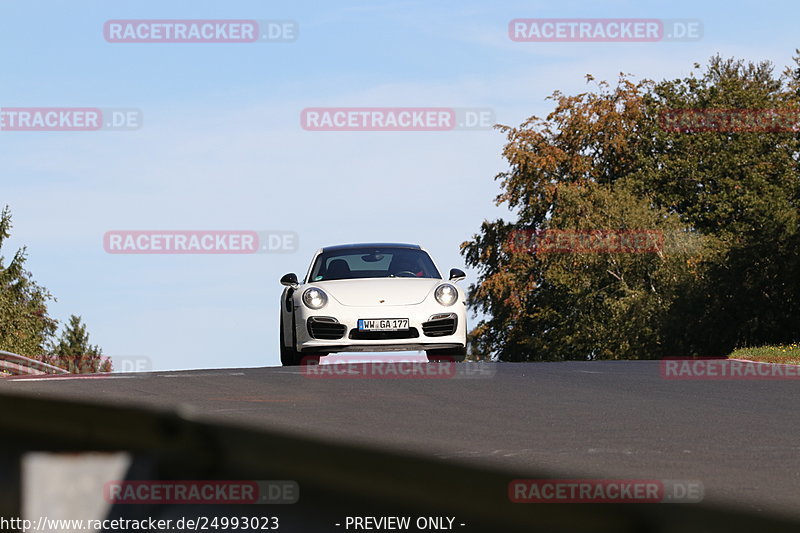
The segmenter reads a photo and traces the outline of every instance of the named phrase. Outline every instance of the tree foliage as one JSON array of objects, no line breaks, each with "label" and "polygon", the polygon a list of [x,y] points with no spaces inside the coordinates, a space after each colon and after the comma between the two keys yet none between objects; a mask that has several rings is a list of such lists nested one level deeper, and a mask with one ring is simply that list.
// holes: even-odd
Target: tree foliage
[{"label": "tree foliage", "polygon": [[50,352],[50,360],[52,364],[66,369],[73,373],[111,372],[112,368],[111,360],[103,355],[99,346],[90,344],[88,332],[80,317],[72,314],[59,339],[54,343]]},{"label": "tree foliage", "polygon": [[[104,371],[111,371],[110,360],[103,358],[100,348],[89,344],[86,329],[79,317],[72,315],[60,339],[56,341],[54,337],[59,323],[48,315],[47,303],[54,299],[46,289],[35,282],[30,272],[25,268],[26,250],[22,248],[16,251],[9,262],[0,253],[0,349],[65,368],[77,373]],[[0,213],[0,251],[9,237],[12,226],[10,210],[7,206]]]},{"label": "tree foliage", "polygon": [[[800,67],[777,77],[769,63],[756,64],[713,57],[704,69],[695,64],[695,73],[683,79],[635,82],[622,73],[615,86],[599,81],[595,90],[572,96],[554,92],[555,109],[544,119],[533,116],[517,128],[501,126],[508,139],[503,152],[510,169],[498,175],[502,190],[496,202],[509,206],[517,220],[484,221],[479,233],[461,247],[467,263],[480,271],[479,281],[470,288],[470,306],[486,315],[469,335],[476,351],[496,353],[504,360],[551,360],[595,358],[650,358],[668,355],[710,355],[727,353],[736,346],[789,342],[800,336],[800,278],[798,218],[798,156],[800,150],[798,134],[791,131],[677,131],[663,126],[664,113],[674,110],[797,109],[800,96]],[[664,236],[663,247],[651,253],[534,253],[509,246],[510,238],[521,229],[537,231],[557,230],[656,230]]]},{"label": "tree foliage", "polygon": [[[30,273],[25,269],[26,251],[22,248],[14,253],[10,261],[6,264],[4,256],[0,255],[0,349],[39,359],[45,352],[47,341],[56,329],[58,323],[47,314],[47,302],[53,298],[48,291],[34,282]],[[0,250],[10,236],[11,225],[11,216],[7,206],[0,214]]]}]

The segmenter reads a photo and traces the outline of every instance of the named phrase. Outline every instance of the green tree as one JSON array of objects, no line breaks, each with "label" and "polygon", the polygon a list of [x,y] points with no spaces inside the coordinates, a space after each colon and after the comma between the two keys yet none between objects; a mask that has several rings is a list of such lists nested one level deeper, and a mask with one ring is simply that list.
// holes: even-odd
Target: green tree
[{"label": "green tree", "polygon": [[72,373],[82,373],[111,372],[112,364],[110,359],[102,356],[102,350],[96,345],[91,345],[89,341],[89,335],[80,317],[72,314],[60,337],[53,345],[51,351],[50,363],[68,370]]},{"label": "green tree", "polygon": [[[798,252],[798,204],[800,189],[798,162],[800,147],[797,134],[790,131],[696,131],[683,133],[659,130],[654,138],[651,153],[640,157],[641,170],[633,179],[642,191],[651,191],[658,204],[676,212],[693,230],[716,237],[719,250],[716,261],[709,263],[703,285],[694,292],[684,294],[676,306],[669,335],[677,341],[673,349],[677,353],[723,354],[738,346],[790,342],[796,339],[800,324]],[[800,106],[797,89],[797,73],[790,70],[777,77],[769,62],[753,63],[713,57],[704,72],[683,79],[662,82],[654,88],[647,102],[651,115],[663,109],[732,109],[797,111]],[[692,328],[685,327],[687,317]]]},{"label": "green tree", "polygon": [[[517,128],[502,126],[508,141],[503,153],[511,169],[498,175],[502,191],[496,200],[512,209],[517,221],[485,221],[474,239],[461,245],[468,265],[478,268],[481,277],[470,289],[471,307],[487,315],[469,335],[475,350],[496,353],[504,360],[658,357],[665,355],[725,353],[736,345],[786,341],[799,334],[798,279],[798,136],[791,132],[677,131],[664,127],[664,113],[676,109],[768,109],[797,107],[800,70],[790,71],[776,78],[769,63],[751,64],[715,57],[701,74],[657,83],[647,80],[635,83],[622,74],[615,87],[600,81],[596,91],[567,96],[554,92],[555,108],[544,120],[533,116]],[[519,230],[654,230],[664,234],[663,247],[654,253],[534,253],[509,246],[509,237]]]},{"label": "green tree", "polygon": [[[24,247],[15,252],[10,261],[6,265],[4,256],[0,255],[0,349],[15,353],[39,360],[44,360],[45,348],[48,340],[56,329],[57,322],[48,316],[46,303],[53,298],[48,291],[34,282],[30,273],[25,268],[26,253]],[[0,250],[9,237],[12,226],[11,214],[7,206],[0,213]]]}]

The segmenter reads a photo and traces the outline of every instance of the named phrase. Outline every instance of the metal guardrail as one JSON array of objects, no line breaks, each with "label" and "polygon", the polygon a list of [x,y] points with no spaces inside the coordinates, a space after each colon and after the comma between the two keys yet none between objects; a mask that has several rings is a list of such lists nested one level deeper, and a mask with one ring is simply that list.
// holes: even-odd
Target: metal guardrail
[{"label": "metal guardrail", "polygon": [[15,375],[35,375],[58,374],[66,374],[69,372],[64,369],[16,354],[4,351],[0,351],[0,371],[5,371]]}]

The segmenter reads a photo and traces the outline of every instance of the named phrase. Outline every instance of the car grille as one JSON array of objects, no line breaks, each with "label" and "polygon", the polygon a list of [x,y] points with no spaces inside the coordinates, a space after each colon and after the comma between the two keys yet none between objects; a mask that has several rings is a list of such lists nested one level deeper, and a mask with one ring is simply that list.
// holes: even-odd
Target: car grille
[{"label": "car grille", "polygon": [[309,335],[313,338],[323,340],[334,340],[342,338],[345,334],[346,330],[346,325],[338,323],[337,319],[330,317],[310,317],[307,322],[307,327]]},{"label": "car grille", "polygon": [[355,340],[386,340],[419,338],[419,333],[417,329],[412,327],[407,330],[399,331],[360,331],[357,329],[350,329],[349,338]]},{"label": "car grille", "polygon": [[430,337],[437,337],[453,335],[456,331],[457,327],[457,316],[454,314],[444,314],[442,315],[434,315],[431,320],[423,323],[422,326],[424,335]]}]

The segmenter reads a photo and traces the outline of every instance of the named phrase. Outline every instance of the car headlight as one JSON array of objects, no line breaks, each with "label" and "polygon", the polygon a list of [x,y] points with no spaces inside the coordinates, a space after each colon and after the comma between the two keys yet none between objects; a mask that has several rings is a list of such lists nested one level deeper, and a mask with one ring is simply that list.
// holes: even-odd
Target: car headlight
[{"label": "car headlight", "polygon": [[322,308],[328,303],[328,298],[325,292],[320,289],[312,287],[304,291],[302,298],[305,305],[311,309],[317,310]]},{"label": "car headlight", "polygon": [[437,287],[434,293],[435,298],[442,306],[450,306],[454,304],[458,298],[458,292],[455,286],[448,284],[442,284]]}]

